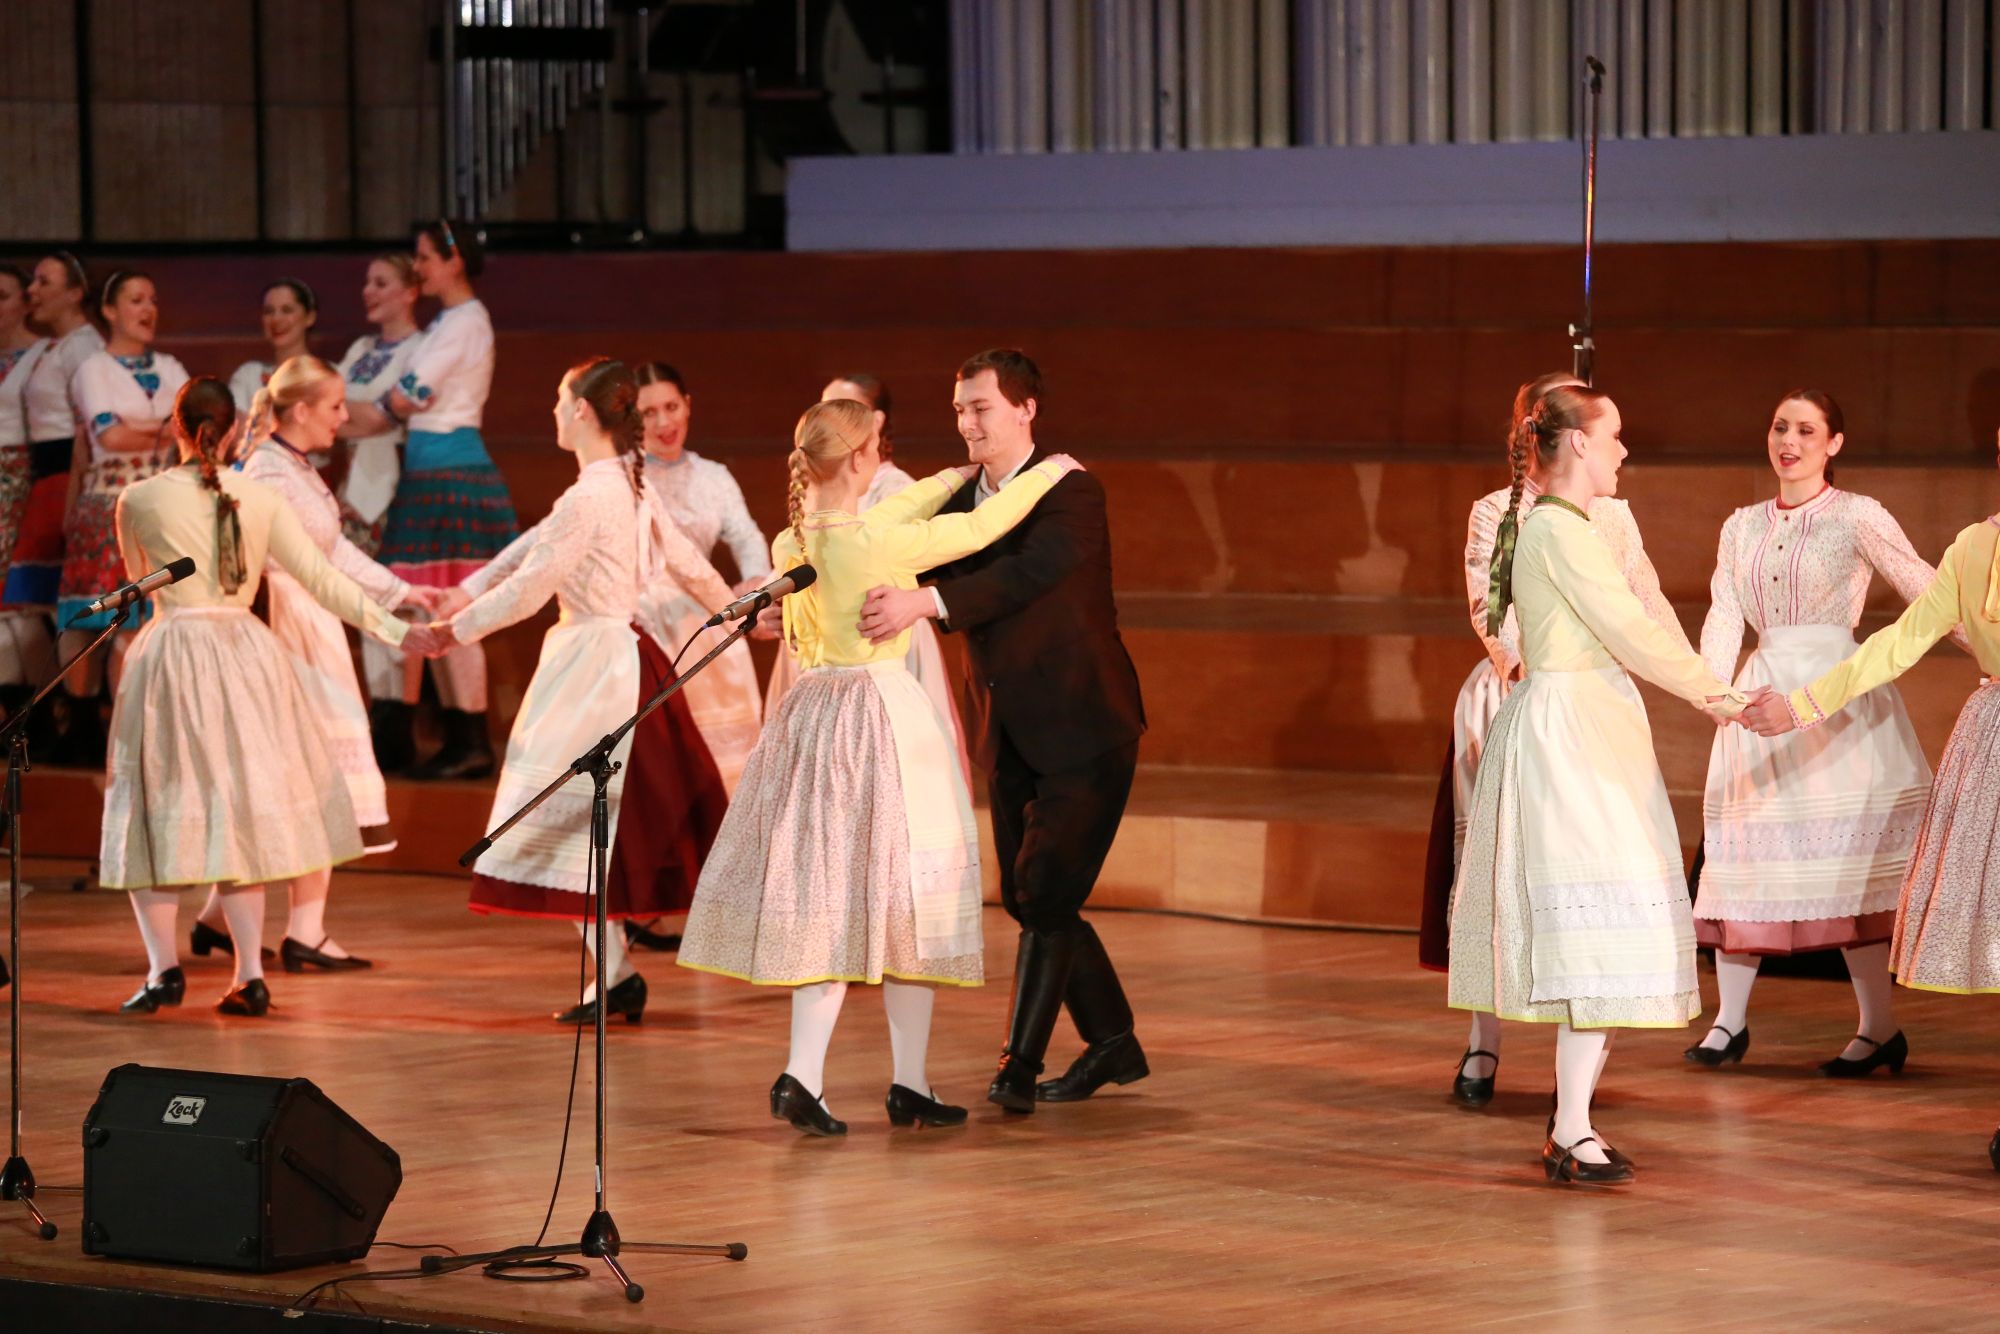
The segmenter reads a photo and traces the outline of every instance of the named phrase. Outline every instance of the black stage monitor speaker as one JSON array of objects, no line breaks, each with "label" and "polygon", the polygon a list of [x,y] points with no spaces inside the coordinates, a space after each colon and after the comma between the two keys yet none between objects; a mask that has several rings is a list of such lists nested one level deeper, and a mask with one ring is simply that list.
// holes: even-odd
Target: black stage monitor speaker
[{"label": "black stage monitor speaker", "polygon": [[83,1127],[84,1161],[83,1251],[88,1254],[260,1271],[362,1257],[368,1250],[403,1177],[398,1155],[303,1078],[282,1079],[125,1065],[110,1070]]}]

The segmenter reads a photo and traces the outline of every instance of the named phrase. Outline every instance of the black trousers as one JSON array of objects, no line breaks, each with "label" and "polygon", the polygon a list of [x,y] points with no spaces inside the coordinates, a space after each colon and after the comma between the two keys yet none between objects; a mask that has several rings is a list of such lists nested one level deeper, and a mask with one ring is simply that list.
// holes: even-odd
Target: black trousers
[{"label": "black trousers", "polygon": [[989,781],[989,795],[1004,909],[1027,931],[1046,936],[1075,936],[1076,945],[1063,1000],[1085,1042],[1096,1043],[1132,1030],[1132,1011],[1101,941],[1079,914],[1096,882],[1121,821],[1132,785],[1138,753],[1137,740],[1074,768],[1053,774],[1036,771],[1001,735]]}]

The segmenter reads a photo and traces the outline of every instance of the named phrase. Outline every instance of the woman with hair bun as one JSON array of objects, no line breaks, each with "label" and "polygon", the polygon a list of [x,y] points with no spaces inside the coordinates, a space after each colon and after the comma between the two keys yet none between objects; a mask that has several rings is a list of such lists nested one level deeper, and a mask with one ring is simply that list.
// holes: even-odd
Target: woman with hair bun
[{"label": "woman with hair bun", "polygon": [[[1469,516],[1463,564],[1471,623],[1486,652],[1459,690],[1454,709],[1451,759],[1441,791],[1426,880],[1419,940],[1419,963],[1435,971],[1449,970],[1449,907],[1453,875],[1461,857],[1484,740],[1497,710],[1523,673],[1518,621],[1511,607],[1494,623],[1489,616],[1493,563],[1504,517],[1515,511],[1517,498],[1511,487],[1491,492],[1474,503]],[[1654,623],[1681,648],[1690,648],[1687,636],[1663,591],[1626,501],[1599,495],[1585,506],[1595,532],[1610,547],[1627,585]],[[1502,1031],[1497,1015],[1476,1011],[1471,1016],[1471,1032],[1453,1079],[1452,1099],[1466,1108],[1483,1109],[1494,1097]],[[1583,383],[1568,371],[1544,374],[1518,387],[1511,410],[1507,438],[1510,461],[1519,466],[1520,496],[1531,503],[1543,493],[1541,454],[1524,439],[1526,424],[1551,390]]]},{"label": "woman with hair bun", "polygon": [[[525,619],[556,597],[561,617],[547,635],[508,742],[489,825],[510,815],[627,718],[673,673],[658,645],[634,627],[643,585],[668,573],[712,612],[727,604],[731,591],[650,495],[642,463],[636,377],[623,363],[600,357],[575,366],[561,379],[554,413],[558,447],[575,455],[580,474],[543,519],[445,597],[440,646],[449,651]],[[684,908],[727,801],[678,695],[620,742],[607,794],[616,828],[604,908],[610,918],[651,917]],[[588,892],[591,785],[579,778],[551,797],[477,860],[469,905],[474,912],[572,920],[594,948]],[[645,980],[630,968],[622,931],[607,935],[607,955],[577,1006],[555,1017],[562,1022],[592,1022],[600,993],[609,1012],[637,1022],[647,1001]]]},{"label": "woman with hair bun", "polygon": [[[400,379],[376,404],[391,418],[407,427],[404,461],[385,523],[380,560],[410,583],[448,589],[490,562],[519,532],[504,478],[494,465],[479,432],[496,362],[492,318],[471,284],[483,269],[483,246],[470,227],[441,218],[416,231],[413,268],[423,291],[443,304]],[[442,710],[444,744],[436,754],[408,771],[413,778],[484,778],[495,764],[487,725],[488,681],[484,646],[468,642],[431,667]]]},{"label": "woman with hair bun", "polygon": [[[1549,1181],[1608,1185],[1632,1180],[1633,1164],[1602,1141],[1591,1123],[1591,1102],[1614,1028],[1681,1028],[1701,1011],[1679,836],[1653,747],[1646,711],[1628,669],[1720,720],[1740,713],[1747,698],[1714,676],[1692,650],[1649,617],[1588,510],[1591,500],[1614,496],[1625,451],[1617,406],[1597,389],[1567,385],[1549,390],[1520,427],[1509,507],[1498,532],[1487,627],[1492,634],[1515,609],[1524,677],[1500,705],[1485,739],[1452,903],[1449,996],[1451,1006],[1515,1021],[1556,1024],[1556,1104],[1541,1159]],[[1524,518],[1518,512],[1532,457],[1543,489]]]},{"label": "woman with hair bun", "polygon": [[[1897,689],[1886,683],[1855,700],[1827,726],[1773,741],[1741,728],[1723,729],[1714,739],[1704,797],[1704,861],[1695,909],[1697,940],[1714,949],[1719,1010],[1704,1040],[1683,1052],[1689,1062],[1710,1067],[1741,1061],[1749,1046],[1748,1007],[1762,957],[1840,947],[1860,1010],[1855,1038],[1820,1070],[1829,1077],[1863,1076],[1884,1065],[1900,1073],[1909,1047],[1895,1020],[1889,958],[1895,911],[1931,786],[1931,771]],[[1712,672],[1745,690],[1765,685],[1781,692],[1804,685],[1855,651],[1854,634],[1873,574],[1880,573],[1907,603],[1921,596],[1935,574],[1880,502],[1833,486],[1833,461],[1846,444],[1841,407],[1824,391],[1800,388],[1782,396],[1767,431],[1767,455],[1779,482],[1776,499],[1736,510],[1723,524],[1700,649]],[[1736,671],[1746,623],[1758,631],[1757,648]]]},{"label": "woman with hair bun", "polygon": [[273,353],[269,360],[251,360],[240,365],[230,378],[229,385],[239,411],[247,412],[251,409],[256,393],[267,384],[278,366],[294,358],[311,355],[309,333],[317,319],[317,299],[311,287],[299,278],[280,278],[268,286],[263,295],[261,314],[262,332]]},{"label": "woman with hair bun", "polygon": [[[271,488],[284,499],[317,550],[386,611],[411,606],[428,612],[436,603],[437,591],[412,587],[367,557],[341,534],[338,505],[313,460],[329,451],[347,411],[343,380],[328,364],[307,355],[282,363],[253,397],[239,450],[243,474]],[[367,854],[387,852],[397,845],[387,814],[384,782],[374,760],[366,714],[346,635],[338,616],[319,604],[277,559],[265,571],[270,629],[287,651],[347,789]],[[371,966],[369,960],[353,957],[331,939],[323,926],[331,868],[323,868],[292,879],[287,889],[291,913],[278,955],[287,971],[359,969]],[[218,896],[212,896],[191,930],[191,949],[198,955],[232,947]]]},{"label": "woman with hair bun", "polygon": [[770,1113],[809,1135],[846,1134],[825,1101],[824,1068],[830,1040],[850,983],[882,986],[895,1074],[884,1105],[893,1124],[960,1125],[967,1110],[936,1100],[925,1070],[936,986],[980,986],[984,977],[977,833],[948,726],[907,670],[908,633],[873,643],[859,631],[863,601],[875,586],[916,589],[917,575],[984,548],[1017,526],[1076,462],[1060,454],[1024,469],[975,511],[946,515],[937,512],[979,469],[950,468],[860,512],[880,462],[876,413],[861,401],[835,400],[816,403],[798,420],[790,459],[789,527],[773,541],[772,560],[782,570],[810,564],[817,580],[781,602],[784,637],[801,675],[764,729],[701,878],[680,950],[680,965],[792,991],[790,1059],[769,1092]]},{"label": "woman with hair bun", "polygon": [[100,853],[102,885],[129,891],[149,960],[146,982],[121,1008],[142,1014],[180,1003],[186,990],[175,938],[179,889],[217,887],[235,945],[235,980],[216,1008],[228,1015],[262,1016],[271,1003],[260,960],[264,887],[359,857],[364,849],[347,788],[315,712],[280,641],[250,612],[267,560],[276,560],[318,604],[357,628],[420,652],[432,648],[436,632],[397,621],[327,560],[277,491],[223,466],[239,414],[224,382],[204,376],[184,386],[170,412],[181,464],[128,486],[116,501],[115,521],[124,577],[134,579],[183,557],[193,558],[195,572],[154,594],[157,614],[135,639],[114,711]]}]

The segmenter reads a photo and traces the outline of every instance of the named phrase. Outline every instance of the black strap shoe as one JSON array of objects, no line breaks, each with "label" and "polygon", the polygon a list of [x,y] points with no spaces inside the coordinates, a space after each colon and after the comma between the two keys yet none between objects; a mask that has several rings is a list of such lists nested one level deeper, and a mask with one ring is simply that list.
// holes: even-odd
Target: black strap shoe
[{"label": "black strap shoe", "polygon": [[271,1007],[271,997],[265,982],[260,976],[230,991],[217,1002],[216,1007],[220,1013],[248,1017],[263,1017]]},{"label": "black strap shoe", "polygon": [[[1499,1058],[1497,1053],[1481,1050],[1468,1049],[1461,1057],[1456,1067],[1451,1092],[1452,1099],[1464,1107],[1475,1110],[1484,1109],[1494,1098]],[[1494,1072],[1482,1078],[1472,1078],[1464,1075],[1465,1064],[1476,1057],[1484,1057],[1494,1061]]]},{"label": "black strap shoe", "polygon": [[943,1103],[900,1084],[892,1084],[884,1102],[891,1123],[898,1126],[953,1127],[965,1125],[969,1116],[966,1108]]},{"label": "black strap shoe", "polygon": [[1632,1181],[1636,1174],[1629,1162],[1612,1161],[1600,1163],[1579,1160],[1575,1155],[1575,1150],[1585,1144],[1598,1144],[1600,1148],[1605,1147],[1593,1136],[1585,1136],[1569,1146],[1558,1146],[1552,1137],[1546,1142],[1542,1152],[1542,1160],[1547,1178],[1551,1183],[1560,1182],[1595,1185],[1623,1184]]},{"label": "black strap shoe", "polygon": [[803,1133],[824,1137],[844,1136],[848,1129],[846,1123],[834,1118],[822,1102],[793,1077],[782,1073],[769,1092],[771,1115],[776,1119],[784,1120]]},{"label": "black strap shoe", "polygon": [[328,971],[346,971],[372,968],[372,960],[351,956],[337,956],[324,953],[321,948],[327,941],[324,937],[318,946],[307,946],[287,936],[281,943],[279,954],[285,971],[289,973],[302,973],[308,965]]},{"label": "black strap shoe", "polygon": [[1134,1033],[1129,1031],[1105,1041],[1089,1045],[1061,1077],[1040,1083],[1036,1090],[1037,1101],[1062,1103],[1086,1100],[1108,1082],[1123,1086],[1147,1077],[1150,1072],[1146,1057]]},{"label": "black strap shoe", "polygon": [[1865,1077],[1879,1067],[1888,1066],[1893,1074],[1900,1075],[1908,1058],[1909,1048],[1904,1034],[1900,1030],[1884,1043],[1857,1034],[1855,1040],[1868,1044],[1873,1049],[1865,1056],[1853,1061],[1841,1055],[1820,1065],[1820,1072],[1830,1078],[1856,1078]]},{"label": "black strap shoe", "polygon": [[[608,1003],[607,1018],[613,1015],[622,1016],[629,1025],[642,1022],[644,1009],[648,998],[647,984],[642,976],[635,973],[609,990],[606,997]],[[565,1024],[581,1024],[594,1026],[596,1022],[596,1000],[579,1004],[553,1016],[557,1022]]]},{"label": "black strap shoe", "polygon": [[164,971],[157,980],[144,983],[138,992],[121,1004],[120,1011],[126,1013],[155,1013],[162,1005],[177,1006],[182,1003],[185,992],[185,978],[182,969],[177,966]]},{"label": "black strap shoe", "polygon": [[1713,1048],[1698,1044],[1683,1050],[1684,1060],[1713,1069],[1727,1063],[1741,1063],[1750,1043],[1750,1034],[1747,1025],[1733,1035],[1720,1025],[1712,1025],[1710,1032],[1721,1031],[1728,1035],[1728,1042],[1722,1048]]},{"label": "black strap shoe", "polygon": [[677,953],[681,945],[682,937],[679,933],[659,932],[628,918],[623,921],[622,928],[629,947],[667,953]]},{"label": "black strap shoe", "polygon": [[[218,931],[198,919],[190,930],[189,941],[191,953],[205,958],[214,950],[233,957],[234,951],[233,940],[227,932]],[[277,953],[266,946],[260,949],[260,958],[266,965],[277,960]]]}]

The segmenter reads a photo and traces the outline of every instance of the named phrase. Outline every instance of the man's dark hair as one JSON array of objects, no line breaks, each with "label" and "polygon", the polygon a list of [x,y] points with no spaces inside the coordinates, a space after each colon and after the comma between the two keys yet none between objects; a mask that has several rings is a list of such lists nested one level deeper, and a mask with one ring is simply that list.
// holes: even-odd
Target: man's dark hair
[{"label": "man's dark hair", "polygon": [[1036,363],[1023,351],[1013,348],[996,348],[979,353],[965,361],[958,371],[957,378],[961,381],[971,379],[987,369],[995,373],[999,390],[1010,403],[1018,407],[1032,398],[1040,408],[1044,391],[1042,375]]}]

